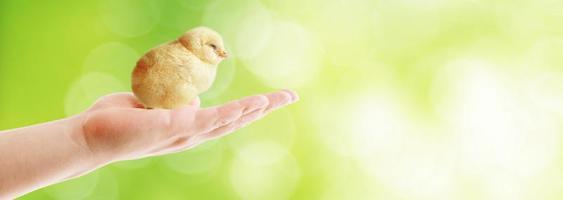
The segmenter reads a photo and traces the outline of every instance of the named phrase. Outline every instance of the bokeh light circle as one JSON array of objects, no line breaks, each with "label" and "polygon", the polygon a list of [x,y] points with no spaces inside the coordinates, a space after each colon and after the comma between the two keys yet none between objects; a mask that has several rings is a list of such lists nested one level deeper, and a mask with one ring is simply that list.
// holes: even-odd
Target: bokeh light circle
[{"label": "bokeh light circle", "polygon": [[228,50],[233,54],[242,59],[249,59],[259,54],[263,50],[270,38],[272,29],[272,17],[270,11],[265,8],[261,3],[255,0],[245,0],[235,4],[230,1],[217,1],[210,4],[206,9],[202,21],[203,25],[211,27],[221,33],[228,47],[234,47]]},{"label": "bokeh light circle", "polygon": [[47,188],[45,190],[48,195],[56,199],[61,200],[75,200],[86,199],[94,190],[100,178],[100,172],[96,172],[78,178],[69,180]]},{"label": "bokeh light circle", "polygon": [[272,141],[255,141],[257,142],[250,143],[237,149],[237,155],[240,159],[244,159],[245,163],[251,163],[254,165],[269,165],[279,161],[286,157],[289,153],[287,148]]},{"label": "bokeh light circle", "polygon": [[119,186],[118,181],[114,174],[110,172],[112,171],[106,170],[102,170],[99,177],[98,182],[94,190],[86,199],[91,200],[113,200],[118,199],[119,195]]},{"label": "bokeh light circle", "polygon": [[293,145],[296,129],[294,119],[291,113],[285,109],[281,109],[269,114],[264,118],[248,126],[241,129],[229,137],[225,138],[231,148],[236,150],[240,150],[244,147],[249,147],[246,145],[254,144],[257,142],[271,142],[284,148],[288,149]]},{"label": "bokeh light circle", "polygon": [[456,151],[452,146],[450,141],[440,141],[439,139],[430,137],[415,137],[412,134],[408,140],[406,140],[402,150],[393,154],[381,153],[377,153],[358,161],[362,170],[373,179],[385,186],[391,194],[406,199],[456,199],[452,197],[457,188],[454,182],[456,165],[455,161]]},{"label": "bokeh light circle", "polygon": [[[318,199],[325,200],[336,200],[351,199],[358,200],[381,199],[389,199],[389,195],[383,191],[379,189],[377,183],[371,180],[369,176],[360,176],[352,172],[362,172],[359,170],[349,167],[337,165],[338,166],[330,166],[334,169],[328,170],[329,176],[331,176],[322,182],[327,184],[327,186],[322,188],[323,192]],[[344,160],[342,162],[352,162],[348,160]]]},{"label": "bokeh light circle", "polygon": [[321,41],[323,49],[326,53],[323,59],[327,63],[340,67],[346,67],[354,64],[360,58],[366,57],[374,48],[380,45],[373,42],[374,37],[373,33],[381,30],[373,27],[372,14],[373,1],[357,0],[349,0],[347,1],[326,1],[322,2],[322,6],[315,7],[312,17],[314,21],[313,26],[308,26],[314,33],[314,37]]},{"label": "bokeh light circle", "polygon": [[526,58],[527,64],[531,67],[538,68],[542,68],[561,69],[561,66],[563,66],[563,61],[560,56],[563,55],[563,37],[561,38],[542,38],[536,41],[527,53]]},{"label": "bokeh light circle", "polygon": [[198,146],[193,149],[188,150],[184,152],[172,154],[167,156],[163,157],[164,163],[171,169],[177,172],[187,175],[202,174],[204,173],[210,175],[215,173],[217,167],[218,167],[222,164],[223,154],[223,150],[221,142],[222,141],[216,140],[202,144]]},{"label": "bokeh light circle", "polygon": [[102,0],[100,3],[100,14],[105,25],[113,32],[122,36],[131,37],[140,36],[149,32],[157,23],[159,21],[160,15],[157,2],[153,0],[143,0],[139,1],[129,0]]},{"label": "bokeh light circle", "polygon": [[80,79],[73,83],[68,91],[66,95],[65,102],[65,114],[70,115],[76,114],[83,111],[88,108],[99,98],[110,93],[122,91],[126,91],[126,87],[118,80],[114,77],[110,75],[96,72],[91,72],[93,73],[88,73],[80,77]]},{"label": "bokeh light circle", "polygon": [[273,87],[281,88],[290,87],[294,88],[303,86],[317,77],[320,55],[320,48],[317,43],[309,32],[301,26],[295,23],[284,21],[279,21],[274,24],[271,38],[264,48],[256,57],[244,61],[246,67],[257,76],[265,83]]},{"label": "bokeh light circle", "polygon": [[315,77],[318,70],[320,51],[320,46],[313,36],[302,26],[294,22],[274,20],[270,11],[265,8],[262,4],[254,0],[248,0],[235,4],[228,1],[218,1],[211,4],[207,7],[202,20],[203,24],[216,30],[223,35],[227,47],[232,47],[231,51],[241,60],[249,70],[262,79],[262,81],[271,86],[279,88],[296,87],[302,86]]},{"label": "bokeh light circle", "polygon": [[447,63],[434,84],[436,96],[435,100],[440,106],[438,112],[441,118],[448,123],[448,128],[452,132],[459,170],[461,175],[474,177],[476,183],[483,184],[487,194],[495,199],[513,199],[522,195],[505,191],[520,191],[527,186],[528,182],[538,176],[552,165],[555,160],[557,154],[560,138],[557,133],[558,124],[550,114],[538,108],[534,103],[535,99],[543,97],[528,98],[527,91],[529,80],[536,75],[522,68],[524,75],[518,77],[518,73],[507,73],[500,63],[486,59],[477,57],[461,57]]},{"label": "bokeh light circle", "polygon": [[294,158],[289,154],[281,160],[271,163],[265,163],[247,162],[247,159],[237,156],[233,162],[231,169],[230,179],[232,186],[237,194],[244,199],[252,200],[253,199],[288,199],[294,190],[300,178],[300,170],[298,164]]},{"label": "bokeh light circle", "polygon": [[236,38],[234,42],[234,52],[242,59],[251,59],[256,56],[264,49],[271,38],[272,26],[272,20],[270,14],[267,10],[257,7],[253,12],[249,12],[248,15],[244,16],[239,25],[238,30],[236,34]]},{"label": "bokeh light circle", "polygon": [[129,46],[125,44],[117,42],[111,42],[102,44],[91,51],[84,62],[83,67],[84,72],[100,72],[113,75],[125,83],[129,84],[130,80],[131,72],[140,56],[138,52]]},{"label": "bokeh light circle", "polygon": [[229,89],[237,71],[236,58],[230,57],[223,61],[218,65],[217,72],[215,79],[211,87],[205,92],[200,95],[200,98],[205,99],[212,99],[218,97]]},{"label": "bokeh light circle", "polygon": [[[363,94],[348,94],[339,99],[327,100],[316,104],[312,109],[313,118],[318,126],[318,138],[331,150],[344,156],[359,157],[368,156],[375,153],[395,153],[400,151],[405,136],[407,120],[400,108],[397,97],[384,92],[380,93],[372,92]],[[326,114],[327,112],[338,113],[333,115]]]},{"label": "bokeh light circle", "polygon": [[558,115],[563,117],[563,74],[553,72],[551,73],[547,73],[539,74],[532,78],[526,89],[529,97],[535,105],[546,112],[553,113],[557,113]]}]

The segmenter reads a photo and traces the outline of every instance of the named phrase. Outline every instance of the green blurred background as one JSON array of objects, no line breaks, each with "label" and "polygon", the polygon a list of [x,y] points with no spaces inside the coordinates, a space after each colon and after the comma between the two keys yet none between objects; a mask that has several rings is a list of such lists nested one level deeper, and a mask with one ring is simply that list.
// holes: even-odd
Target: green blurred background
[{"label": "green blurred background", "polygon": [[563,0],[373,0],[306,1],[294,0],[231,1],[177,0],[93,0],[89,1],[59,0],[48,1],[2,0],[0,4],[0,131],[62,118],[81,112],[102,95],[117,91],[129,91],[130,72],[138,58],[150,48],[173,39],[192,27],[206,25],[221,33],[232,56],[219,66],[218,78],[212,89],[201,96],[204,106],[214,105],[248,95],[290,87],[300,93],[302,101],[275,113],[231,135],[183,153],[112,164],[85,176],[30,193],[20,199],[362,199],[468,199],[518,200],[523,199],[563,199],[563,158],[561,146],[563,125]]}]

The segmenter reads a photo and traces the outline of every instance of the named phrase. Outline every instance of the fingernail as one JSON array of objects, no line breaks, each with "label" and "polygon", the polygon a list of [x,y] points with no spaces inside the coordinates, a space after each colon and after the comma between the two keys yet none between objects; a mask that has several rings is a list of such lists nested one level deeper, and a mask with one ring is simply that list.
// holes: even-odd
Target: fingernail
[{"label": "fingernail", "polygon": [[282,90],[286,92],[289,94],[290,94],[291,98],[291,103],[293,103],[299,100],[299,95],[298,97],[297,93],[292,90],[286,89]]}]

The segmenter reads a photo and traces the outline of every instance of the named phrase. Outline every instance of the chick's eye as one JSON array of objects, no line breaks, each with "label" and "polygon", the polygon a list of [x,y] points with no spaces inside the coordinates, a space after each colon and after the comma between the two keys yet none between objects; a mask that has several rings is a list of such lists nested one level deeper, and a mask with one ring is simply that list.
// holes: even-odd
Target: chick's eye
[{"label": "chick's eye", "polygon": [[217,46],[213,44],[209,44],[209,46],[210,46],[214,49],[218,48],[217,47]]}]

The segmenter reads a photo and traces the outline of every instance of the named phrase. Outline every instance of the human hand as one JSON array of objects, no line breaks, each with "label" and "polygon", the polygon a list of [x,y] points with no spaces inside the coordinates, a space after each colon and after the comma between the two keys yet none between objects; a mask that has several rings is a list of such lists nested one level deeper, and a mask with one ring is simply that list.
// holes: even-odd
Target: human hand
[{"label": "human hand", "polygon": [[80,114],[63,119],[11,130],[0,131],[0,187],[0,199],[12,199],[39,188],[76,177],[96,169],[108,163],[170,153],[184,150],[204,142],[227,134],[251,122],[260,118],[273,110],[294,102],[298,99],[297,95],[291,91],[285,90],[268,94],[248,97],[219,106],[207,108],[200,108],[198,98],[192,104],[180,108],[171,110],[157,109],[145,109],[131,93],[117,93],[102,97],[88,110]]},{"label": "human hand", "polygon": [[102,164],[122,160],[127,160],[182,151],[195,146],[209,140],[223,136],[240,128],[262,117],[273,110],[297,101],[298,97],[296,93],[288,90],[284,90],[262,95],[251,96],[219,106],[200,108],[198,99],[186,106],[174,110],[158,109],[145,109],[131,93],[118,93],[105,96],[101,98],[89,109],[80,115],[81,135],[84,147],[92,154],[98,164]]}]

